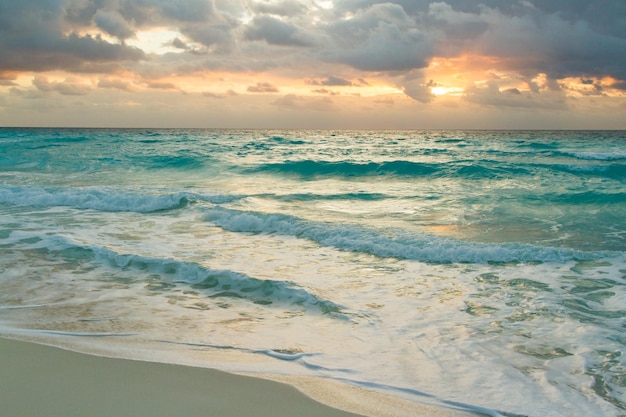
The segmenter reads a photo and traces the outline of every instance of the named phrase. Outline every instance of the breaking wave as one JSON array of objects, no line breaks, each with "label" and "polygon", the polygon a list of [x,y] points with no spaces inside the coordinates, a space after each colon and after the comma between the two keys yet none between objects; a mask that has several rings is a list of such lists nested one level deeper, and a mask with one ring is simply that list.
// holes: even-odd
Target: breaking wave
[{"label": "breaking wave", "polygon": [[21,186],[0,187],[0,203],[22,206],[45,207],[56,207],[61,206],[82,209],[89,209],[112,212],[132,212],[145,213],[182,208],[193,202],[205,202],[217,204],[233,201],[242,197],[236,196],[204,193],[180,192],[169,192],[165,190],[152,190],[152,192],[142,192],[130,190],[122,191],[112,187],[56,188],[33,188]]},{"label": "breaking wave", "polygon": [[592,259],[602,255],[594,253],[562,248],[544,247],[527,244],[506,243],[502,244],[491,244],[467,242],[424,233],[411,232],[393,229],[379,230],[356,226],[309,221],[291,215],[263,213],[228,209],[216,206],[205,216],[206,220],[228,231],[247,233],[286,235],[311,240],[321,245],[347,251],[361,252],[382,257],[416,260],[431,263],[457,263],[520,262],[562,262],[575,259]]},{"label": "breaking wave", "polygon": [[119,269],[132,269],[158,275],[164,284],[173,283],[182,283],[190,285],[194,290],[200,291],[209,298],[245,299],[256,304],[267,306],[276,305],[300,306],[307,309],[313,308],[324,314],[335,313],[341,315],[342,307],[329,300],[323,299],[313,294],[306,289],[290,281],[257,279],[235,271],[211,269],[197,263],[169,258],[119,253],[103,246],[79,243],[70,238],[60,235],[54,235],[43,237],[30,233],[18,232],[12,238],[61,257],[69,261],[99,261]]}]

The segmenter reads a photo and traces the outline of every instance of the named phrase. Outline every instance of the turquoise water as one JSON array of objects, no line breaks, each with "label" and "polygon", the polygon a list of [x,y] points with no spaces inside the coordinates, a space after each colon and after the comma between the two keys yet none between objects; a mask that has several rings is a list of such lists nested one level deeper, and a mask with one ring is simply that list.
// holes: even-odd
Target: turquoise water
[{"label": "turquoise water", "polygon": [[[626,320],[626,132],[473,131],[355,131],[4,129],[0,136],[0,333],[53,338],[56,342],[88,339],[91,345],[118,343],[121,350],[140,341],[152,342],[150,355],[171,345],[212,351],[247,352],[259,360],[245,366],[246,371],[321,376],[381,390],[413,400],[496,415],[562,416],[619,415],[626,414]],[[237,367],[228,361],[211,364],[229,370]]]}]

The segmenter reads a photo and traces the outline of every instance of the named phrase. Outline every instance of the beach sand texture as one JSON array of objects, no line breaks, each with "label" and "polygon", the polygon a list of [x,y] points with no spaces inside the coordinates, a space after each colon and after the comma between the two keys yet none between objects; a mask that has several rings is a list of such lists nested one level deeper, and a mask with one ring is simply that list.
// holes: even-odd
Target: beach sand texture
[{"label": "beach sand texture", "polygon": [[[314,400],[289,385],[264,379],[232,374],[212,369],[94,356],[28,342],[0,338],[0,416],[13,417],[179,417],[187,416],[206,417],[358,417],[359,415],[330,407]],[[468,414],[413,404],[413,411],[406,411],[416,416],[460,416]],[[398,415],[390,409],[386,411],[384,402],[379,402],[379,408],[372,415],[379,416]]]}]

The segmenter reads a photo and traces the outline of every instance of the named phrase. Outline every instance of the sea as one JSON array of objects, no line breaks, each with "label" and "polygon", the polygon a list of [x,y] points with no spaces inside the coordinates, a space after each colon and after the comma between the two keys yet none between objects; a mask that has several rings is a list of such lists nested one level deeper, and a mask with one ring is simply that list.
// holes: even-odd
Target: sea
[{"label": "sea", "polygon": [[395,131],[0,128],[0,336],[27,339],[93,353],[175,363],[191,363],[236,372],[320,378],[383,393],[399,399],[492,416],[626,416],[626,131],[499,131],[427,130]]}]

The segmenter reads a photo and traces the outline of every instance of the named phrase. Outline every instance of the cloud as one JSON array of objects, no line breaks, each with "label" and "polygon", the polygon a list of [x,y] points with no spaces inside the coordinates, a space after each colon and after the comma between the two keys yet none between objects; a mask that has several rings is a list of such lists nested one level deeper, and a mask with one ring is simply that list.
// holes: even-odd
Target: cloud
[{"label": "cloud", "polygon": [[610,84],[610,88],[614,88],[614,89],[626,91],[626,81],[615,81],[617,82],[613,82]]},{"label": "cloud", "polygon": [[269,44],[281,46],[290,46],[307,47],[315,45],[315,40],[304,31],[293,24],[281,20],[272,16],[266,15],[261,15],[254,18],[245,31],[245,39],[255,41],[265,41]]},{"label": "cloud", "polygon": [[207,47],[214,47],[214,52],[223,53],[227,53],[232,50],[234,41],[231,35],[231,27],[226,24],[221,25],[198,25],[185,27],[182,31],[193,40]]},{"label": "cloud", "polygon": [[215,14],[215,7],[212,0],[144,0],[134,2],[137,3],[152,6],[152,9],[159,11],[165,17],[176,21],[185,22],[205,22]]},{"label": "cloud", "polygon": [[253,5],[254,10],[259,13],[264,14],[269,14],[281,16],[291,17],[299,15],[305,12],[307,8],[303,3],[296,0],[285,0],[275,3],[257,3]]},{"label": "cloud", "polygon": [[599,34],[611,36],[624,39],[626,36],[626,21],[623,16],[626,16],[626,3],[619,0],[580,0],[567,2],[559,1],[543,1],[535,0],[532,5],[540,12],[546,14],[557,14],[562,17],[565,21],[572,22],[577,22],[582,21],[586,22],[592,31]]},{"label": "cloud", "polygon": [[17,87],[13,87],[9,89],[11,95],[23,98],[29,100],[39,100],[45,97],[47,95],[36,89],[24,89]]},{"label": "cloud", "polygon": [[[40,96],[85,93],[97,86],[102,94],[110,95],[158,89],[149,94],[166,94],[179,85],[203,98],[201,89],[192,83],[217,78],[209,73],[237,73],[258,79],[282,80],[286,85],[259,83],[247,87],[240,78],[226,87],[250,93],[275,93],[308,84],[315,99],[330,99],[335,90],[343,93],[335,101],[348,100],[347,88],[352,92],[363,86],[397,89],[416,102],[434,106],[462,99],[484,106],[498,105],[512,109],[523,109],[533,105],[543,108],[562,108],[576,97],[600,100],[609,96],[623,99],[626,86],[626,0],[484,0],[473,2],[463,0],[333,0],[330,9],[317,1],[297,0],[0,0],[0,90],[10,91],[12,87]],[[329,107],[327,102],[309,101],[303,96],[283,96],[274,105],[300,109]],[[159,31],[171,34],[159,43],[169,48],[150,47],[145,40]],[[20,87],[34,76],[42,76],[32,88]],[[456,88],[453,98],[443,99],[447,87]],[[435,97],[431,78],[442,85]],[[254,100],[273,101],[260,94]],[[397,107],[404,102],[393,97]]]},{"label": "cloud", "polygon": [[179,90],[178,86],[171,82],[160,81],[150,80],[146,80],[142,83],[145,85],[149,88],[151,89],[172,90]]},{"label": "cloud", "polygon": [[529,92],[523,92],[516,88],[509,88],[501,89],[497,80],[490,80],[482,85],[472,85],[466,88],[466,92],[465,99],[470,102],[485,106],[503,108],[535,109],[539,108],[544,109],[563,109],[565,106],[564,97],[559,91],[545,92],[541,94]]},{"label": "cloud", "polygon": [[126,21],[116,12],[112,11],[99,10],[94,17],[95,24],[101,29],[112,36],[122,39],[128,38],[134,35],[134,31],[130,27]]},{"label": "cloud", "polygon": [[400,5],[388,3],[374,5],[357,13],[353,18],[332,23],[328,27],[329,35],[335,40],[336,46],[325,54],[326,59],[346,64],[363,71],[408,71],[414,69],[427,67],[429,59],[432,55],[432,44],[426,35],[419,29],[415,19],[406,14],[405,10]]},{"label": "cloud", "polygon": [[131,83],[125,80],[117,78],[106,77],[99,79],[98,86],[99,88],[112,89],[116,89],[124,91],[131,92],[136,91],[136,90]]},{"label": "cloud", "polygon": [[118,70],[124,65],[146,59],[146,54],[138,48],[109,40],[108,35],[124,41],[131,38],[140,30],[169,27],[187,35],[190,39],[220,52],[229,51],[233,44],[230,31],[238,25],[236,19],[219,13],[212,0],[25,0],[17,2],[9,0],[0,0],[0,70],[29,70],[33,71],[64,70],[76,72],[110,72]]},{"label": "cloud", "polygon": [[206,91],[202,93],[204,97],[206,97],[216,99],[224,99],[230,97],[235,97],[239,95],[238,93],[232,90],[228,90],[226,93],[222,94],[215,93],[208,91]]},{"label": "cloud", "polygon": [[78,83],[72,82],[71,80],[67,80],[60,82],[51,82],[45,77],[40,75],[35,77],[32,82],[37,89],[42,92],[56,92],[60,94],[69,96],[84,95],[88,94],[92,90],[91,87]]},{"label": "cloud", "polygon": [[[30,3],[46,7],[50,5],[54,5],[59,16],[66,26],[70,25],[74,27],[88,27],[92,26],[96,18],[107,25],[131,27],[135,29],[139,29],[156,26],[166,26],[172,23],[190,23],[205,22],[214,17],[216,10],[213,0],[26,0],[18,3]],[[97,17],[103,15],[107,17]]]},{"label": "cloud", "polygon": [[336,95],[340,95],[340,93],[331,90],[325,89],[313,89],[315,90],[310,90],[314,93],[321,94],[325,94],[333,96]]},{"label": "cloud", "polygon": [[295,110],[300,111],[304,110],[308,111],[325,112],[330,112],[334,110],[333,102],[330,97],[308,97],[292,94],[288,94],[278,99],[272,103],[272,105],[290,110]]},{"label": "cloud", "polygon": [[259,93],[274,93],[279,92],[279,89],[275,86],[267,82],[258,82],[257,84],[253,86],[249,86],[247,89],[248,92]]},{"label": "cloud", "polygon": [[376,99],[373,101],[374,103],[383,105],[387,107],[392,107],[395,105],[395,101],[392,98],[388,97],[383,97],[385,98],[380,98]]},{"label": "cloud", "polygon": [[65,18],[66,9],[62,8],[65,2],[49,0],[45,1],[25,0],[18,2],[7,0],[0,0],[0,70],[23,70],[42,71],[60,69],[71,71],[93,71],[112,70],[111,64],[140,60],[144,58],[142,51],[122,44],[109,43],[99,35],[78,34],[79,27],[73,28]]},{"label": "cloud", "polygon": [[426,67],[432,57],[453,57],[471,53],[499,59],[502,68],[521,72],[527,75],[545,73],[552,78],[586,75],[607,75],[626,80],[626,29],[626,2],[618,0],[579,0],[575,2],[565,2],[558,0],[542,0],[524,1],[486,0],[479,2],[468,2],[464,0],[431,1],[423,0],[401,0],[382,3],[374,0],[338,0],[334,2],[336,16],[343,19],[331,24],[329,30],[336,39],[339,50],[330,55],[331,60],[345,63],[363,71],[408,71]]},{"label": "cloud", "polygon": [[352,86],[357,85],[350,80],[340,77],[331,75],[323,79],[314,79],[309,81],[311,85],[328,86]]},{"label": "cloud", "polygon": [[410,73],[403,77],[400,83],[401,88],[405,94],[413,99],[422,103],[430,103],[435,97],[430,88],[435,86],[432,80],[424,83],[423,75],[421,71]]},{"label": "cloud", "polygon": [[[107,40],[108,35],[125,41],[141,30],[165,26],[186,36],[171,44],[183,52],[199,51],[192,41],[205,47],[204,54],[215,53],[233,58],[222,63],[222,68],[236,70],[252,70],[275,63],[277,67],[302,63],[303,68],[337,63],[349,66],[364,73],[375,72],[407,73],[427,67],[434,57],[457,57],[469,53],[491,57],[498,60],[500,68],[523,73],[526,77],[545,72],[551,79],[572,76],[611,76],[620,80],[626,79],[626,19],[626,3],[620,0],[579,0],[572,2],[557,0],[530,0],[524,1],[484,0],[477,2],[462,0],[334,0],[332,9],[324,9],[304,0],[254,1],[174,0],[0,0],[0,71],[5,70],[112,72],[147,58],[142,51],[124,44]],[[265,58],[251,54],[250,42],[260,42],[279,47],[297,47],[294,51],[267,49]],[[179,65],[185,68],[214,68],[217,60],[203,65],[200,54],[196,60]]]},{"label": "cloud", "polygon": [[[478,54],[498,58],[501,62],[502,67],[528,74],[546,73],[551,78],[585,75],[610,75],[622,79],[626,78],[626,54],[616,52],[626,49],[626,22],[615,18],[611,13],[626,12],[626,2],[603,0],[599,2],[584,0],[573,2],[552,1],[501,2],[493,0],[478,8],[463,6],[459,0],[430,4],[426,22],[430,21],[434,30],[440,30],[439,41],[435,49],[449,54],[460,54],[468,50]],[[602,29],[602,23],[613,22],[610,30]],[[623,32],[615,31],[615,27],[623,28]]]},{"label": "cloud", "polygon": [[205,97],[217,99],[222,99],[226,97],[225,95],[209,92],[210,91],[206,91],[202,93]]},{"label": "cloud", "polygon": [[15,81],[18,77],[14,74],[10,73],[4,73],[0,72],[0,86],[12,86],[16,85]]},{"label": "cloud", "polygon": [[546,72],[550,77],[557,78],[587,74],[600,74],[616,76],[621,78],[626,77],[626,56],[622,54],[614,55],[621,48],[626,48],[626,40],[605,35],[591,30],[588,22],[582,21],[570,22],[565,20],[558,14],[546,15],[530,14],[519,17],[508,17],[494,10],[484,13],[484,18],[489,24],[488,28],[476,41],[475,47],[484,55],[495,56],[510,61],[510,68],[528,72]]},{"label": "cloud", "polygon": [[184,50],[188,50],[189,48],[189,46],[183,41],[177,37],[176,36],[169,44],[172,46],[176,48]]}]

